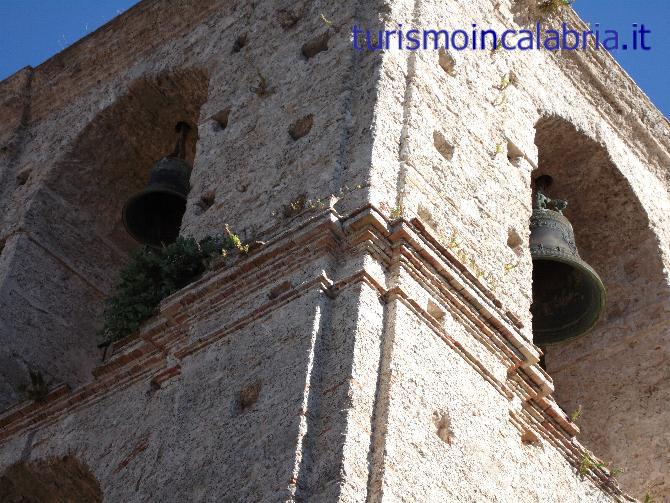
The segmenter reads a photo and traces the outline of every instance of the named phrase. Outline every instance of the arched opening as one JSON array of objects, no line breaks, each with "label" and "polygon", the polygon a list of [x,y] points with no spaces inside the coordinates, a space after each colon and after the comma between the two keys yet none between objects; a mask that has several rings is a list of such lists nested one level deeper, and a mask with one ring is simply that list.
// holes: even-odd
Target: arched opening
[{"label": "arched opening", "polygon": [[29,463],[20,462],[9,467],[0,477],[0,502],[9,503],[102,503],[103,495],[99,483],[88,467],[72,455],[68,455],[63,457]]},{"label": "arched opening", "polygon": [[[146,77],[132,83],[127,92],[98,114],[67,147],[63,154],[36,184],[37,189],[25,217],[26,236],[17,245],[14,269],[22,275],[17,280],[23,297],[16,300],[14,323],[0,350],[0,361],[14,362],[9,376],[9,366],[0,366],[0,381],[12,383],[16,391],[24,385],[30,370],[40,372],[46,382],[52,384],[64,382],[74,385],[87,381],[93,368],[99,361],[98,338],[105,302],[117,283],[119,272],[129,255],[139,245],[127,234],[122,221],[122,208],[129,196],[145,187],[152,165],[160,158],[173,152],[175,145],[175,125],[182,120],[191,126],[186,147],[186,160],[192,167],[195,155],[200,108],[207,99],[208,77],[205,72],[196,69]],[[0,396],[0,407],[21,398],[21,392],[15,391],[14,397]]]},{"label": "arched opening", "polygon": [[[49,191],[58,195],[66,217],[70,208],[77,212],[77,223],[83,235],[74,246],[81,245],[81,239],[87,236],[101,241],[111,259],[122,257],[137,246],[124,229],[120,211],[129,196],[144,187],[148,180],[149,171],[155,161],[173,151],[175,143],[175,127],[181,120],[192,126],[186,147],[188,164],[193,164],[197,140],[197,126],[200,108],[207,97],[207,78],[204,73],[193,71],[143,79],[132,84],[126,94],[96,117],[76,140],[69,151],[51,172],[45,184]],[[110,271],[104,267],[106,275],[98,278],[106,290],[116,279],[116,270]]]},{"label": "arched opening", "polygon": [[574,227],[576,244],[582,258],[598,272],[607,290],[607,302],[602,318],[592,331],[578,338],[544,347],[547,371],[554,380],[557,401],[568,414],[580,409],[578,422],[581,429],[580,440],[602,458],[628,470],[620,478],[628,490],[647,488],[653,484],[648,468],[651,456],[659,460],[658,443],[654,437],[663,427],[663,417],[658,413],[656,401],[661,397],[651,398],[648,390],[663,376],[655,364],[663,351],[663,305],[668,302],[669,292],[657,238],[650,225],[646,212],[628,181],[613,163],[604,147],[561,118],[545,117],[536,124],[536,141],[539,153],[538,169],[532,176],[548,175],[552,176],[551,197],[568,200],[569,205],[564,213]]}]

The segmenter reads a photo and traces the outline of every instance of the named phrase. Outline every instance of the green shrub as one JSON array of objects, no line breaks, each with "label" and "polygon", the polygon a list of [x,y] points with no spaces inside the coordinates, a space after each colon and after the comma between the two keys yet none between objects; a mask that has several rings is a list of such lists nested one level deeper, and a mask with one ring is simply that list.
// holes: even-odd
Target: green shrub
[{"label": "green shrub", "polygon": [[104,323],[101,334],[107,344],[133,333],[139,329],[141,323],[153,315],[161,300],[198,279],[207,269],[215,258],[225,256],[229,250],[236,249],[245,253],[249,248],[242,244],[238,236],[230,232],[226,235],[207,237],[199,242],[192,238],[179,238],[172,244],[159,248],[144,247],[133,255],[130,262],[121,272],[120,282],[114,295],[108,299],[104,317]]}]

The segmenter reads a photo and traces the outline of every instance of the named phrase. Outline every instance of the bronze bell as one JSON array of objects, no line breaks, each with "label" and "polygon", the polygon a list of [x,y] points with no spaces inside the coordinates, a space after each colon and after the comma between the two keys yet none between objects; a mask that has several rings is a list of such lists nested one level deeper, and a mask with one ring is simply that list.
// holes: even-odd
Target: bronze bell
[{"label": "bronze bell", "polygon": [[186,137],[190,128],[186,123],[180,122],[176,128],[179,138],[174,152],[168,156],[158,160],[151,169],[148,185],[145,189],[131,196],[124,206],[123,211],[123,220],[126,230],[139,242],[152,246],[159,246],[173,242],[178,238],[182,218],[186,208],[187,195],[190,188],[190,176],[191,168],[185,160],[185,145]]},{"label": "bronze bell", "polygon": [[543,176],[537,179],[535,202],[530,223],[530,247],[533,264],[533,299],[531,308],[534,343],[540,346],[574,338],[588,332],[598,321],[604,309],[606,298],[606,291],[601,279],[592,267],[580,258],[575,242],[573,229],[568,219],[563,216],[562,211],[568,206],[566,201],[549,198],[545,192],[551,181],[551,177]]}]

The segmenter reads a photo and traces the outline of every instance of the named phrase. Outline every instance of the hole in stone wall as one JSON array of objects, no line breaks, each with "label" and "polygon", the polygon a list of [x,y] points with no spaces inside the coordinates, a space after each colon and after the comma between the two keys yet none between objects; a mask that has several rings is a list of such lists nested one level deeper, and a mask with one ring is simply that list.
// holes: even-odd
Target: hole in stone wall
[{"label": "hole in stone wall", "polygon": [[268,299],[272,300],[289,291],[293,286],[291,282],[287,280],[276,286],[271,289],[268,294]]},{"label": "hole in stone wall", "polygon": [[448,75],[453,76],[456,74],[456,62],[453,56],[446,50],[443,47],[438,50],[438,62],[440,66]]},{"label": "hole in stone wall", "polygon": [[433,138],[434,146],[439,153],[447,160],[451,160],[453,158],[454,150],[455,150],[454,146],[449,143],[443,135],[443,134],[438,131],[433,131]]},{"label": "hole in stone wall", "polygon": [[24,168],[23,170],[19,171],[19,172],[16,176],[17,187],[18,186],[22,186],[26,184],[29,179],[32,172],[32,168]]},{"label": "hole in stone wall", "polygon": [[454,434],[451,428],[451,421],[449,415],[446,411],[437,411],[433,413],[433,423],[436,429],[436,433],[439,438],[444,442],[450,445],[452,444],[454,438]]},{"label": "hole in stone wall", "polygon": [[420,203],[417,210],[417,214],[420,220],[425,224],[435,229],[438,227],[430,210],[424,205]]},{"label": "hole in stone wall", "polygon": [[517,147],[514,143],[508,140],[507,145],[507,157],[508,161],[516,166],[518,166],[521,161],[525,156],[521,149]]},{"label": "hole in stone wall", "polygon": [[262,383],[259,381],[257,381],[248,385],[243,389],[239,393],[237,403],[239,411],[241,412],[253,406],[257,401],[261,391]]},{"label": "hole in stone wall", "polygon": [[218,112],[210,117],[213,121],[214,126],[215,130],[221,131],[227,128],[230,114],[231,110],[228,108]]},{"label": "hole in stone wall", "polygon": [[330,38],[330,32],[326,32],[312,39],[305,43],[302,47],[302,54],[306,59],[310,59],[320,53],[328,50],[328,42]]},{"label": "hole in stone wall", "polygon": [[444,310],[436,303],[432,300],[428,300],[427,309],[428,314],[435,318],[439,323],[443,322],[446,314]]},{"label": "hole in stone wall", "polygon": [[537,444],[541,441],[539,437],[536,433],[531,430],[525,430],[521,436],[521,442],[525,445],[532,445]]},{"label": "hole in stone wall", "polygon": [[307,194],[301,194],[294,199],[283,207],[283,215],[287,218],[291,218],[296,216],[303,212],[306,206],[307,200]]},{"label": "hole in stone wall", "polygon": [[99,482],[87,466],[71,455],[67,455],[61,458],[55,458],[28,463],[24,462],[17,463],[9,467],[0,478],[0,502],[48,503],[77,502],[98,503],[103,502],[103,495]]},{"label": "hole in stone wall", "polygon": [[514,228],[510,228],[508,231],[507,246],[515,252],[519,256],[523,254],[523,250],[522,246],[523,244],[523,240],[519,233]]},{"label": "hole in stone wall", "polygon": [[299,14],[287,9],[279,9],[276,14],[276,18],[281,27],[285,30],[288,30],[296,25],[299,20],[301,16]]},{"label": "hole in stone wall", "polygon": [[296,141],[305,136],[311,131],[314,121],[313,116],[314,115],[310,114],[301,118],[292,124],[289,128],[289,134],[294,141]]},{"label": "hole in stone wall", "polygon": [[208,190],[203,193],[198,200],[196,204],[198,208],[196,212],[197,214],[201,214],[205,212],[214,204],[216,195],[216,190]]},{"label": "hole in stone wall", "polygon": [[247,35],[246,33],[238,36],[235,41],[233,45],[232,50],[233,53],[237,53],[239,52],[246,46],[247,42]]}]

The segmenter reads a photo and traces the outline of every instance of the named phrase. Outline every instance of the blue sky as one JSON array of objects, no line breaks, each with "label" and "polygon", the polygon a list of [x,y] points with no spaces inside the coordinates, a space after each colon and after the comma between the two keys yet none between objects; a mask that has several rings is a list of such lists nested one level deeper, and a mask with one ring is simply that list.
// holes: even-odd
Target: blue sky
[{"label": "blue sky", "polygon": [[593,28],[595,23],[600,23],[601,30],[606,28],[617,29],[621,33],[629,33],[633,23],[643,24],[653,32],[649,36],[651,51],[618,51],[613,54],[621,65],[645,92],[659,109],[665,113],[666,117],[670,117],[670,0],[577,0],[572,6],[586,22],[590,22]]},{"label": "blue sky", "polygon": [[[30,65],[35,66],[97,28],[134,4],[137,0],[0,0],[0,81],[24,66]],[[652,51],[617,51],[615,57],[666,116],[670,116],[670,29],[670,0],[576,0],[574,7],[587,22],[600,23],[601,30],[608,28],[617,29],[623,33],[629,33],[632,23],[644,23],[652,32],[649,39]]]},{"label": "blue sky", "polygon": [[94,30],[135,4],[138,0],[0,0],[0,81],[25,66],[36,66],[53,55]]}]

